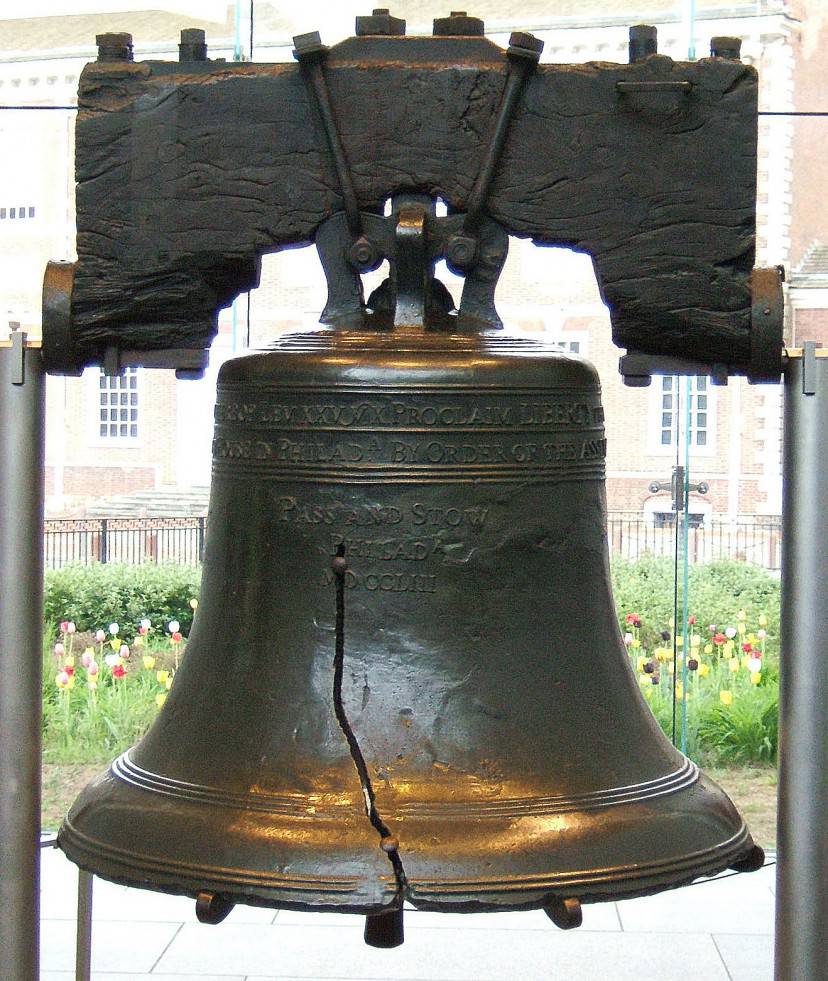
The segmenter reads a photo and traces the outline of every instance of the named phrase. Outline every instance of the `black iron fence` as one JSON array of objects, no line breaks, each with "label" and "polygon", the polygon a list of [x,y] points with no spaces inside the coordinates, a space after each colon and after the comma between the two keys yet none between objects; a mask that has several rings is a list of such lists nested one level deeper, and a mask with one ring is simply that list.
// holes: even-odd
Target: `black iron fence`
[{"label": "black iron fence", "polygon": [[[757,565],[772,571],[780,570],[781,552],[781,518],[777,516],[750,516],[732,521],[706,517],[699,523],[692,522],[688,531],[688,555],[691,563],[701,564],[723,559],[732,559]],[[611,554],[635,560],[645,555],[675,555],[676,529],[673,514],[665,521],[660,514],[658,520],[640,513],[611,512],[608,517],[608,535]]]},{"label": "black iron fence", "polygon": [[150,562],[196,565],[203,560],[206,528],[206,517],[201,516],[189,518],[50,519],[45,522],[44,547],[46,568],[58,568],[71,563],[117,562],[134,564]]},{"label": "black iron fence", "polygon": [[[50,519],[45,524],[45,559],[47,568],[58,568],[69,563],[120,562],[128,563],[163,562],[195,565],[203,561],[206,530],[206,517],[186,518]],[[726,558],[748,562],[775,571],[780,568],[781,538],[781,518],[756,516],[733,521],[707,518],[689,529],[689,556],[692,563],[704,563]],[[635,560],[645,555],[673,555],[675,546],[675,528],[672,520],[656,519],[637,512],[610,512],[608,519],[608,538],[611,554]]]}]

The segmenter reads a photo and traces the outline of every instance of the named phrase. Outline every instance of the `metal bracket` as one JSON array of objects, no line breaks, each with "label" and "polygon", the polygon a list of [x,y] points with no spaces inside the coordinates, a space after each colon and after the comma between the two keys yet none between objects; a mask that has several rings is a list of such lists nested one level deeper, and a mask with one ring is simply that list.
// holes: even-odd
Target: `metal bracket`
[{"label": "metal bracket", "polygon": [[11,354],[11,383],[14,385],[23,385],[25,381],[25,362],[26,332],[19,329],[19,325],[13,327],[10,334]]},{"label": "metal bracket", "polygon": [[804,395],[815,395],[817,390],[816,365],[816,354],[817,346],[815,342],[811,341],[807,341],[803,343],[802,356],[802,391]]},{"label": "metal bracket", "polygon": [[126,367],[138,367],[164,369],[174,369],[176,378],[183,380],[196,380],[202,377],[209,361],[209,354],[208,350],[186,349],[131,350],[121,350],[115,346],[108,346],[104,352],[102,369],[107,377],[115,377],[123,373]]},{"label": "metal bracket", "polygon": [[672,500],[671,507],[674,512],[683,511],[685,506],[685,490],[689,493],[707,494],[709,490],[708,482],[702,482],[685,484],[686,471],[684,466],[678,465],[673,468],[670,482],[660,481],[652,481],[648,486],[650,493],[655,494],[665,490],[670,491]]},{"label": "metal bracket", "polygon": [[650,385],[653,374],[674,375],[709,376],[714,385],[727,385],[730,368],[722,363],[710,363],[662,355],[653,355],[636,352],[628,352],[619,359],[619,372],[622,376],[624,384],[630,387],[646,387]]}]

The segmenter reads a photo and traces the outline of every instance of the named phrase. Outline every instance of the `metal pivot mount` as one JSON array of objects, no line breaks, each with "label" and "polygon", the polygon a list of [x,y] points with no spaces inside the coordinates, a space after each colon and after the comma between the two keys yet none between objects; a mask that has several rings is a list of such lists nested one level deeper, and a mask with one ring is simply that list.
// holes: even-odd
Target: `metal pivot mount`
[{"label": "metal pivot mount", "polygon": [[686,470],[684,466],[678,465],[673,468],[670,481],[652,481],[649,485],[649,490],[653,495],[665,490],[671,491],[671,506],[673,511],[679,512],[684,510],[686,497],[686,493],[697,493],[703,495],[708,492],[709,486],[706,482],[686,483]]},{"label": "metal pivot mount", "polygon": [[[507,53],[508,67],[503,95],[487,139],[486,149],[465,212],[445,217],[436,216],[435,200],[426,195],[399,195],[393,199],[390,217],[360,211],[354,185],[338,128],[324,69],[328,50],[317,31],[294,37],[295,52],[318,112],[342,199],[343,211],[326,221],[317,231],[316,242],[328,283],[328,301],[320,320],[338,327],[421,325],[467,329],[501,328],[502,324],[494,306],[494,291],[508,250],[508,234],[485,214],[487,196],[507,138],[510,121],[526,79],[537,64],[544,44],[529,33],[513,33]],[[447,290],[434,276],[434,264],[444,258],[453,272],[466,278],[459,311],[455,311]],[[360,275],[375,270],[387,258],[392,273],[365,305]],[[370,30],[393,35],[404,29],[384,22],[387,11],[379,10],[372,16]],[[454,35],[455,20],[469,20],[454,14],[438,32],[449,37]],[[423,295],[412,305],[412,288]],[[358,36],[369,32],[368,25],[358,26]],[[412,222],[418,225],[417,235],[412,234]],[[400,284],[405,284],[405,296],[399,293]]]}]

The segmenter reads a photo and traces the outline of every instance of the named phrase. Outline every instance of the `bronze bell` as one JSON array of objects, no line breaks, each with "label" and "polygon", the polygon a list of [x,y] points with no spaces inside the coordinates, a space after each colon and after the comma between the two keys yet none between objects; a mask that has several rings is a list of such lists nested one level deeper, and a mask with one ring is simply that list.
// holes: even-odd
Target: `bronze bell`
[{"label": "bronze bell", "polygon": [[207,551],[199,610],[177,681],[149,734],[84,791],[61,828],[59,844],[78,865],[117,882],[198,897],[200,917],[216,922],[236,903],[368,913],[368,942],[390,946],[401,940],[401,907],[465,912],[543,908],[562,926],[578,925],[580,904],[654,893],[719,871],[761,865],[761,853],[726,795],[665,739],[642,698],[614,616],[606,541],[603,416],[596,373],[588,363],[535,340],[437,331],[324,331],[286,337],[271,349],[229,362],[220,371]]}]

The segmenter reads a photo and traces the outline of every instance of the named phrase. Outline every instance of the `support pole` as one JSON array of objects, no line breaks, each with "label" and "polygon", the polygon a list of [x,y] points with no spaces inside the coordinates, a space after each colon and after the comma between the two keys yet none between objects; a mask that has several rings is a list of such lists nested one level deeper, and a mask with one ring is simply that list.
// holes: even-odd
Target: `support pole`
[{"label": "support pole", "polygon": [[91,975],[92,948],[93,888],[94,879],[92,874],[79,869],[78,876],[77,930],[76,939],[76,964],[75,981],[90,981]]},{"label": "support pole", "polygon": [[44,379],[40,350],[25,345],[25,337],[18,333],[0,347],[0,680],[0,896],[0,945],[3,981],[37,981],[39,972],[40,796],[43,552],[44,426]]},{"label": "support pole", "polygon": [[828,747],[828,350],[818,352],[813,344],[806,344],[802,351],[791,352],[785,375],[781,661],[775,981],[828,981]]}]

